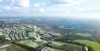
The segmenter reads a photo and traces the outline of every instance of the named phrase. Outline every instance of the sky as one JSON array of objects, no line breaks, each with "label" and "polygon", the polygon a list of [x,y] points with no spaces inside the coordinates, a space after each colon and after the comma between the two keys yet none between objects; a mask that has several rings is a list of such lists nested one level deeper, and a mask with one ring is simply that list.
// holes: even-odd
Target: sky
[{"label": "sky", "polygon": [[100,13],[99,15],[100,11],[100,0],[0,0],[0,16],[50,16],[63,17],[67,17],[80,18],[84,18],[89,19],[87,18],[91,19],[90,18],[96,19],[100,19]]}]

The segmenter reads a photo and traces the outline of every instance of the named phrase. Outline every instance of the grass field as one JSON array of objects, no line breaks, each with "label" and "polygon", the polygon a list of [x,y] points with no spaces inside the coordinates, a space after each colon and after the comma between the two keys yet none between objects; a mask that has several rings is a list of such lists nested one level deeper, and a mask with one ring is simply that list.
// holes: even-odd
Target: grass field
[{"label": "grass field", "polygon": [[51,47],[56,48],[63,49],[63,48],[69,51],[76,51],[74,50],[78,51],[81,51],[82,49],[82,47],[74,44],[65,43],[61,42],[51,42],[53,43],[49,44]]},{"label": "grass field", "polygon": [[77,42],[84,44],[88,46],[91,46],[92,47],[94,51],[100,51],[100,43],[95,42],[87,40],[74,40]]},{"label": "grass field", "polygon": [[93,36],[91,34],[81,33],[76,33],[76,35],[88,37],[89,37]]},{"label": "grass field", "polygon": [[16,43],[28,46],[35,48],[40,47],[38,46],[42,46],[46,43],[43,41],[34,42],[29,40],[24,40],[22,41],[16,42]]},{"label": "grass field", "polygon": [[23,40],[25,41],[20,41],[16,43],[26,45],[31,47],[36,48],[39,46],[37,43],[29,41],[30,40]]}]

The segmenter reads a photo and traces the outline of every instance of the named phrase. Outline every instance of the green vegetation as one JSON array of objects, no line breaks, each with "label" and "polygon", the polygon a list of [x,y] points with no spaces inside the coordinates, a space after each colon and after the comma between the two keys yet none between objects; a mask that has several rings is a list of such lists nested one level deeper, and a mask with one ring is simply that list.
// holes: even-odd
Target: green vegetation
[{"label": "green vegetation", "polygon": [[37,43],[27,40],[23,40],[25,41],[20,41],[15,43],[26,45],[31,47],[36,48],[39,46]]},{"label": "green vegetation", "polygon": [[46,42],[42,41],[38,41],[36,42],[39,46],[43,46]]},{"label": "green vegetation", "polygon": [[10,46],[6,48],[7,50],[8,51],[30,51],[22,47],[12,43],[10,43]]},{"label": "green vegetation", "polygon": [[82,47],[74,44],[65,43],[61,42],[56,42],[58,41],[54,42],[53,42],[49,44],[48,45],[54,48],[62,49],[70,51],[75,51],[73,50],[80,51],[82,50]]},{"label": "green vegetation", "polygon": [[44,41],[40,41],[34,42],[30,40],[22,40],[24,41],[20,41],[16,42],[16,43],[24,45],[31,47],[36,48],[40,46],[42,46],[46,43]]},{"label": "green vegetation", "polygon": [[76,35],[87,37],[91,37],[92,35],[91,34],[83,33],[76,33]]},{"label": "green vegetation", "polygon": [[87,40],[75,40],[75,41],[86,45],[92,47],[94,51],[100,51],[100,44],[97,42],[95,42]]},{"label": "green vegetation", "polygon": [[[97,41],[100,42],[100,31],[97,31],[94,25],[89,22],[88,23],[85,19],[86,22],[82,21],[83,22],[79,21],[71,20],[57,19],[57,20],[53,18],[53,20],[51,17],[51,20],[47,18],[48,19],[34,18],[36,19],[32,18],[28,18],[30,19],[24,18],[25,19],[19,18],[19,20],[17,20],[15,19],[17,18],[13,19],[17,21],[12,21],[12,17],[10,22],[10,18],[8,21],[5,19],[4,20],[1,24],[0,33],[0,39],[3,40],[2,42],[4,42],[5,39],[8,43],[8,41],[15,44],[12,45],[19,45],[15,47],[20,47],[18,48],[22,47],[30,51],[30,50],[33,51],[37,51],[44,48],[44,47],[48,47],[62,50],[62,49],[66,51],[83,51],[83,49],[86,50],[85,47],[88,47],[88,49],[96,51],[100,51],[100,44],[96,42],[93,41]],[[36,20],[41,19],[38,21]],[[11,47],[12,48],[15,46]],[[23,51],[25,50],[20,50]],[[2,26],[3,24],[3,28]],[[18,24],[15,24],[16,23]]]}]

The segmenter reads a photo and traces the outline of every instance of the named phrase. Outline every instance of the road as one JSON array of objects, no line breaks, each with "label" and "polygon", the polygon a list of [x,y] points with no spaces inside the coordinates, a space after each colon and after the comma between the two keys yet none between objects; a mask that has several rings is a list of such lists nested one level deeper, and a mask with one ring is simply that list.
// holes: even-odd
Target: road
[{"label": "road", "polygon": [[85,46],[85,50],[88,51],[90,50],[87,49],[89,48]]},{"label": "road", "polygon": [[6,48],[2,48],[1,50],[0,48],[0,51],[6,51]]},{"label": "road", "polygon": [[45,48],[41,49],[41,51],[46,51],[48,47],[43,47]]},{"label": "road", "polygon": [[0,51],[6,51],[6,47],[11,46],[8,44],[4,44],[6,45],[1,45],[0,47]]}]

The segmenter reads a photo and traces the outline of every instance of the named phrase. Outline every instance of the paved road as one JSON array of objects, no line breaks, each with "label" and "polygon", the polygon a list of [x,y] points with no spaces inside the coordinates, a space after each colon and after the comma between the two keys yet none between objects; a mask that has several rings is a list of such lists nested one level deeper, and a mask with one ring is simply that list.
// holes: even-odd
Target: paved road
[{"label": "paved road", "polygon": [[86,48],[85,46],[85,50],[88,51],[89,51],[87,46]]},{"label": "paved road", "polygon": [[6,51],[6,47],[10,46],[8,45],[10,44],[7,44],[0,46],[0,51]]},{"label": "paved road", "polygon": [[48,47],[44,47],[41,51],[46,51]]},{"label": "paved road", "polygon": [[1,50],[0,48],[0,51],[6,51],[6,48],[2,48]]},{"label": "paved road", "polygon": [[9,44],[5,44],[5,45],[0,46],[0,49],[10,46]]}]

